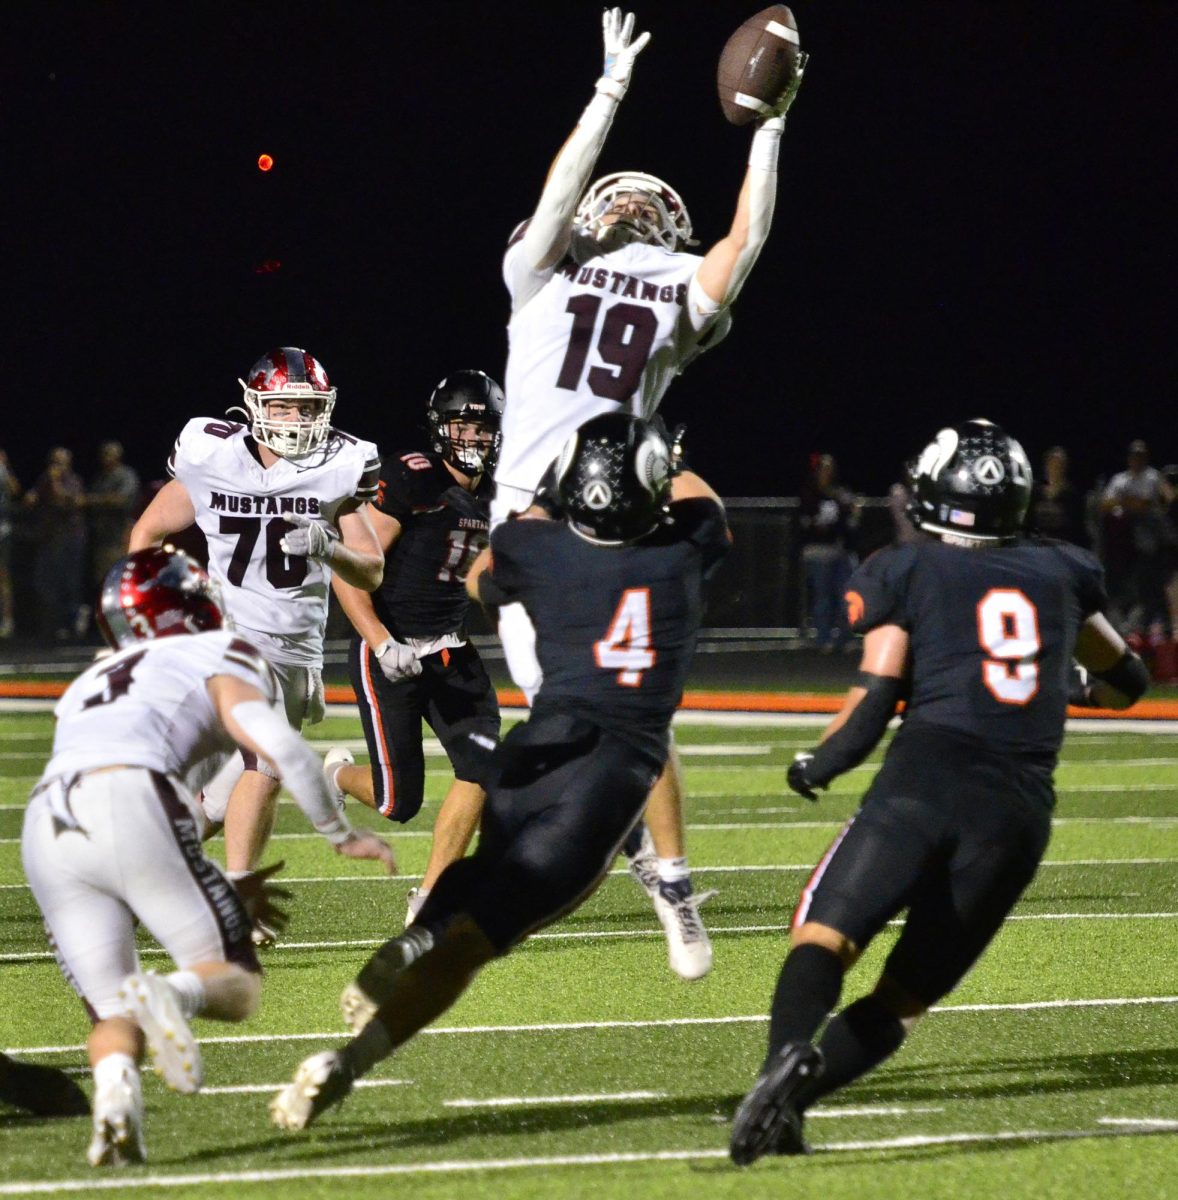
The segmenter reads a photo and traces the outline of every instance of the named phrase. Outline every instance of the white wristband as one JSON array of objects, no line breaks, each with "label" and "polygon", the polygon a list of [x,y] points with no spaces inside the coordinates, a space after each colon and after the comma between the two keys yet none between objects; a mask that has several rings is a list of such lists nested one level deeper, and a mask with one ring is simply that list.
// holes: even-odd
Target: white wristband
[{"label": "white wristband", "polygon": [[611,98],[616,102],[620,102],[626,94],[626,86],[608,76],[603,75],[595,84],[595,89],[599,97],[603,96]]},{"label": "white wristband", "polygon": [[762,122],[757,128],[751,143],[748,163],[748,167],[772,173],[777,171],[780,139],[784,128],[784,117],[775,117]]}]

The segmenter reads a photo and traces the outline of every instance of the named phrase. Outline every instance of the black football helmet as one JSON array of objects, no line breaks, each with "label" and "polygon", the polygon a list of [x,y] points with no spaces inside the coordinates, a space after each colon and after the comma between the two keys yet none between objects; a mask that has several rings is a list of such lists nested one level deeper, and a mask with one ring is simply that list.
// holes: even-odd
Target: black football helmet
[{"label": "black football helmet", "polygon": [[[433,443],[433,449],[455,468],[467,475],[474,476],[493,470],[497,460],[501,439],[501,423],[505,402],[503,390],[497,382],[480,370],[462,370],[447,376],[434,389],[428,405],[427,420]],[[478,433],[473,437],[458,430],[459,425],[478,426]]]},{"label": "black football helmet", "polygon": [[912,481],[912,494],[907,513],[917,528],[943,538],[981,544],[1002,542],[1016,536],[1023,523],[1032,494],[1032,473],[1029,461],[1021,445],[989,420],[975,419],[951,428],[943,428],[909,468]]},{"label": "black football helmet", "polygon": [[115,563],[105,577],[95,622],[109,646],[117,650],[139,641],[220,629],[228,625],[217,584],[185,553],[168,545],[138,550]]},{"label": "black football helmet", "polygon": [[620,546],[640,539],[658,526],[667,513],[671,480],[671,453],[664,436],[653,423],[621,413],[609,413],[585,421],[564,446],[556,466],[557,486],[563,516],[572,530],[586,540],[603,545]]}]

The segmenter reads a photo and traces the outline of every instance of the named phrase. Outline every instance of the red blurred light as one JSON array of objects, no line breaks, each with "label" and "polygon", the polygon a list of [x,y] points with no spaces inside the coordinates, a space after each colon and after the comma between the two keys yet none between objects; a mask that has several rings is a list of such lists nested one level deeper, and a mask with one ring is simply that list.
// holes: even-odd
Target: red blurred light
[{"label": "red blurred light", "polygon": [[271,155],[265,153],[260,155],[257,161],[258,169],[263,172],[267,172],[274,166],[274,161]]}]

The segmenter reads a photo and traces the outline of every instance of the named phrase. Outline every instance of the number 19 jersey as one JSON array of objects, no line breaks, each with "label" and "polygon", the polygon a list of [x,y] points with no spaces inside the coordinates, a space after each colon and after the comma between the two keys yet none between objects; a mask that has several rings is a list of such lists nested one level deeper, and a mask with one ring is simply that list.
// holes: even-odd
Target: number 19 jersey
[{"label": "number 19 jersey", "polygon": [[699,256],[634,242],[580,265],[569,257],[548,272],[532,272],[522,260],[522,227],[506,252],[503,274],[513,302],[505,380],[506,404],[496,482],[531,492],[570,435],[583,423],[596,415],[621,410],[640,417],[653,414],[674,376],[703,348],[701,337],[712,345],[723,331],[713,317],[697,317],[698,330],[687,310],[689,286],[703,259]]},{"label": "number 19 jersey", "polygon": [[209,543],[209,574],[220,583],[226,609],[236,626],[276,663],[305,666],[321,666],[331,570],[322,562],[283,553],[279,541],[292,527],[285,517],[293,513],[334,523],[345,501],[367,502],[376,496],[381,463],[375,445],[333,430],[322,448],[298,462],[281,459],[266,469],[250,450],[248,428],[235,422],[196,417],[183,428],[168,464],[170,473],[183,484],[195,508],[196,521]]}]

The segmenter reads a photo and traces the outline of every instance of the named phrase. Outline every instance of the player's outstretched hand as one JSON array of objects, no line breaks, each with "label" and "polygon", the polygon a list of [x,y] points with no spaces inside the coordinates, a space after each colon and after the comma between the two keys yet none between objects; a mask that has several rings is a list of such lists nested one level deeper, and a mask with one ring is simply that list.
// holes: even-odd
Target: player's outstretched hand
[{"label": "player's outstretched hand", "polygon": [[787,783],[791,790],[814,803],[820,798],[815,787],[821,786],[824,791],[826,785],[815,785],[809,778],[808,771],[814,761],[814,754],[807,752],[797,752],[787,771]]},{"label": "player's outstretched hand", "polygon": [[804,51],[799,51],[792,78],[773,106],[775,116],[784,117],[794,101],[800,88],[809,60],[809,54]]},{"label": "player's outstretched hand", "polygon": [[420,675],[423,667],[412,648],[389,637],[374,652],[381,670],[388,681],[395,682]]},{"label": "player's outstretched hand", "polygon": [[384,865],[388,874],[392,875],[397,873],[397,864],[393,850],[384,840],[369,832],[353,831],[352,835],[344,841],[336,845],[336,852],[352,859],[360,859],[378,861]]},{"label": "player's outstretched hand", "polygon": [[289,925],[289,913],[277,905],[277,901],[290,899],[293,893],[270,882],[271,878],[285,867],[285,861],[281,860],[237,878],[233,882],[254,925],[262,924],[277,932],[281,932]]},{"label": "player's outstretched hand", "polygon": [[333,544],[339,540],[339,534],[327,524],[300,514],[291,513],[286,515],[284,519],[295,527],[284,535],[280,540],[280,547],[285,554],[319,560],[326,560],[330,558]]},{"label": "player's outstretched hand", "polygon": [[628,88],[635,59],[650,41],[650,32],[644,32],[633,39],[635,17],[633,13],[624,14],[619,6],[603,10],[604,67],[599,90],[605,90],[620,100]]}]

